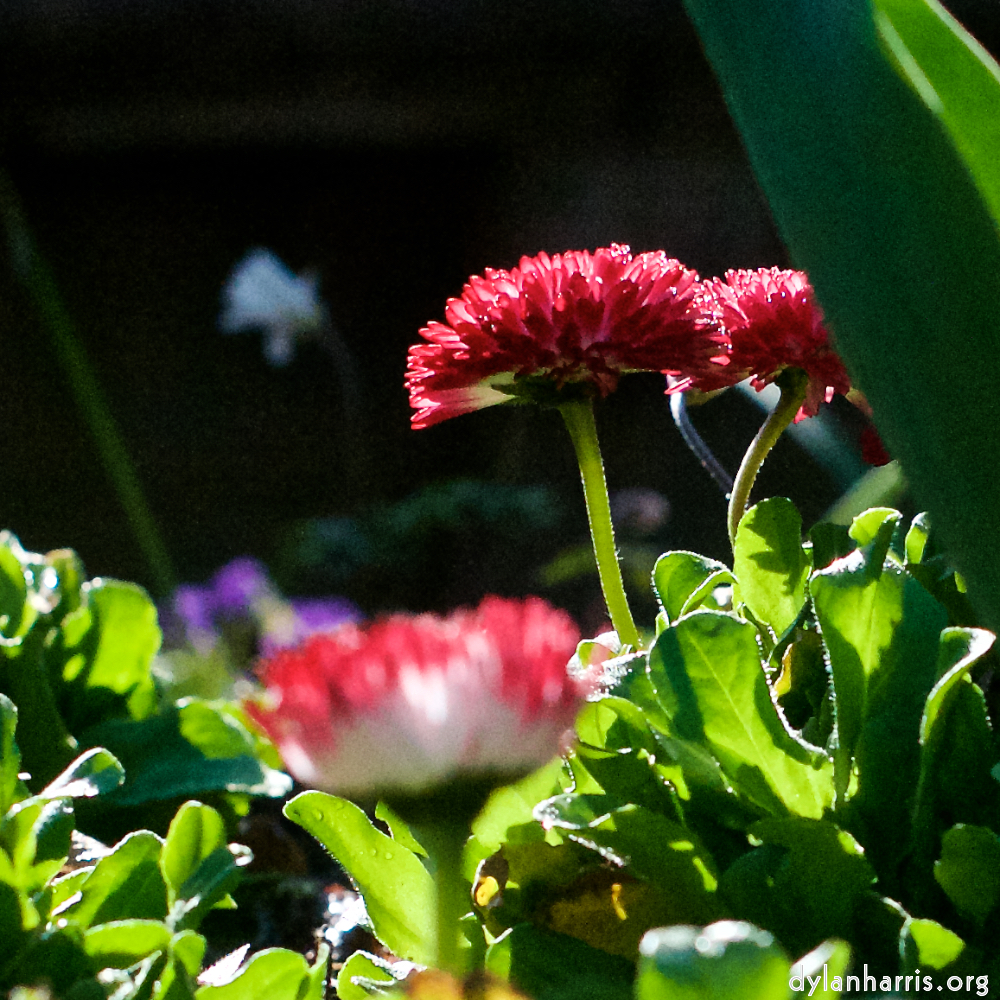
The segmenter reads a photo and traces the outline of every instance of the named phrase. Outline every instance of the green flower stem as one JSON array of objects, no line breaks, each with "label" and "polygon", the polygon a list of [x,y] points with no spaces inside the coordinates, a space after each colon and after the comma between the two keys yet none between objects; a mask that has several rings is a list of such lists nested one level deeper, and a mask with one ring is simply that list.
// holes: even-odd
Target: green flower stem
[{"label": "green flower stem", "polygon": [[0,215],[6,228],[14,272],[27,288],[43,325],[48,331],[76,402],[93,437],[104,468],[116,491],[137,542],[147,562],[153,589],[157,596],[166,596],[175,586],[176,580],[168,553],[145,497],[135,465],[131,460],[93,369],[75,332],[70,318],[46,263],[37,250],[15,190],[6,173],[0,172]]},{"label": "green flower stem", "polygon": [[564,403],[559,407],[574,445],[581,473],[595,555],[605,601],[615,630],[622,643],[638,648],[639,638],[624,589],[615,543],[606,482],[592,405],[590,401]]},{"label": "green flower stem", "polygon": [[469,886],[462,874],[464,845],[469,835],[469,826],[465,823],[451,823],[446,819],[442,822],[429,822],[412,830],[435,863],[437,967],[459,978],[463,977],[466,972],[459,944],[460,920],[472,907]]},{"label": "green flower stem", "polygon": [[802,369],[788,368],[775,380],[781,391],[777,406],[767,417],[744,456],[733,485],[728,512],[728,526],[730,542],[734,547],[738,527],[746,509],[757,474],[766,457],[782,433],[791,423],[805,398],[808,385],[808,376]]}]

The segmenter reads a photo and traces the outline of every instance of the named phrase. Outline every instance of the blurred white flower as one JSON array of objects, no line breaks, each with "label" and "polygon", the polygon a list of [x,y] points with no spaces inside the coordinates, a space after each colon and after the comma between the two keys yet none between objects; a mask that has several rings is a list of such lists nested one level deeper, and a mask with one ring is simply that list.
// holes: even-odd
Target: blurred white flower
[{"label": "blurred white flower", "polygon": [[307,272],[297,276],[271,250],[257,248],[250,251],[233,269],[223,289],[223,309],[219,319],[220,329],[225,333],[236,333],[259,329],[265,332],[264,349],[269,364],[283,366],[291,362],[298,339],[317,335],[326,321],[326,312],[318,292],[318,276]]}]

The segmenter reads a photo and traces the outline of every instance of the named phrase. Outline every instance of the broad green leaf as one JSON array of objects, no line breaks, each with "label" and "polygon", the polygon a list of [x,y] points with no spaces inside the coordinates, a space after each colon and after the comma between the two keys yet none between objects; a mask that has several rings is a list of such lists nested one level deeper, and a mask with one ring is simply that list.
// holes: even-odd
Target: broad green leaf
[{"label": "broad green leaf", "polygon": [[0,694],[0,816],[4,815],[13,804],[17,796],[21,758],[15,737],[18,714],[17,707],[6,695]]},{"label": "broad green leaf", "polygon": [[181,806],[171,823],[160,857],[161,870],[172,899],[182,892],[185,882],[195,874],[202,862],[218,849],[225,849],[227,843],[225,825],[219,813],[211,807],[190,800]]},{"label": "broad green leaf", "polygon": [[605,796],[581,795],[560,795],[536,806],[536,816],[545,826],[556,826],[570,831],[570,838],[597,851],[616,863],[626,865],[634,875],[664,890],[669,897],[670,911],[664,915],[666,922],[704,923],[718,916],[721,910],[714,893],[717,885],[714,861],[695,834],[680,824],[641,806],[629,805],[608,810],[613,803]]},{"label": "broad green leaf", "polygon": [[133,719],[143,719],[155,709],[156,694],[150,666],[161,640],[155,606],[145,592],[135,585],[113,580],[93,580],[82,587],[85,605],[65,620],[62,630],[64,664],[61,672],[67,689],[61,700],[65,716],[74,732],[98,721],[108,713],[124,714],[113,707],[119,701]]},{"label": "broad green leaf", "polygon": [[982,925],[1000,900],[1000,840],[993,831],[984,827],[958,824],[943,834],[941,858],[934,864],[934,877],[961,914]]},{"label": "broad green leaf", "polygon": [[728,573],[728,569],[716,560],[687,551],[673,551],[661,555],[654,566],[653,575],[653,585],[660,603],[671,622],[679,618],[690,597],[707,579],[720,572]]},{"label": "broad green leaf", "polygon": [[196,991],[197,1000],[323,1000],[323,989],[328,951],[323,945],[318,951],[316,964],[311,968],[300,953],[278,948],[266,949],[257,953],[235,979],[223,986],[202,986]]},{"label": "broad green leaf", "polygon": [[728,920],[703,927],[684,926],[659,928],[647,932],[640,946],[640,960],[635,992],[636,1000],[759,1000],[786,1000],[789,992],[789,964],[787,958],[769,933],[746,923]]},{"label": "broad green leaf", "polygon": [[[684,0],[796,266],[808,272],[854,384],[866,394],[887,449],[899,460],[919,505],[928,509],[988,626],[1000,625],[1000,520],[996,516],[997,459],[1000,454],[1000,422],[983,420],[996,398],[996,371],[983,360],[1000,356],[1000,334],[995,305],[1000,299],[1000,241],[997,222],[942,122],[899,75],[877,35],[875,7],[868,0]],[[929,300],[913,290],[923,275],[942,293]],[[943,57],[956,90],[965,87],[953,56]],[[916,23],[918,3],[901,0],[892,4],[891,14],[905,8]],[[921,42],[943,53],[945,46],[926,33]],[[912,37],[901,22],[899,36]]]},{"label": "broad green leaf", "polygon": [[905,924],[901,933],[901,950],[906,967],[940,970],[950,965],[960,957],[966,945],[958,935],[933,920],[910,918]]},{"label": "broad green leaf", "polygon": [[133,919],[104,923],[88,929],[83,936],[86,953],[100,963],[100,967],[127,968],[135,964],[152,952],[168,949],[172,934],[161,921]]},{"label": "broad green leaf", "polygon": [[317,791],[300,793],[284,806],[285,815],[315,836],[349,874],[361,893],[377,936],[398,956],[422,964],[430,964],[435,957],[434,888],[432,878],[414,854],[377,830],[359,808],[346,800]]},{"label": "broad green leaf", "polygon": [[38,797],[51,799],[63,797],[76,798],[97,796],[117,788],[125,778],[124,770],[118,760],[110,753],[102,748],[93,748],[79,757],[61,774],[42,790]]},{"label": "broad green leaf", "polygon": [[956,822],[984,826],[995,824],[1000,806],[1000,787],[991,775],[990,764],[994,757],[994,738],[983,693],[959,666],[947,687],[936,688],[936,714],[920,749],[920,774],[912,804],[911,871],[919,871],[924,878],[911,882],[915,902],[928,906],[937,894],[930,878],[933,863],[938,859],[941,836]]},{"label": "broad green leaf", "polygon": [[741,596],[756,620],[769,626],[776,636],[782,635],[798,616],[806,600],[806,583],[810,570],[809,557],[802,544],[802,524],[800,514],[789,499],[778,497],[765,500],[749,509],[740,521],[734,547],[734,573],[739,583]]},{"label": "broad green leaf", "polygon": [[656,764],[662,755],[656,749],[655,742],[650,738],[653,745],[652,752],[640,746],[635,749],[606,750],[580,745],[572,755],[571,764],[576,781],[575,791],[584,791],[581,769],[604,791],[607,803],[606,809],[629,804],[641,805],[678,821],[682,819],[680,808],[675,800],[675,787],[683,782],[683,773],[677,773],[673,788],[663,772],[663,767],[657,768]]},{"label": "broad green leaf", "polygon": [[858,804],[884,834],[872,848],[889,852],[905,837],[907,825],[907,800],[918,773],[917,740],[925,699],[935,681],[940,631],[948,624],[945,611],[919,583],[897,566],[882,563],[885,529],[867,550],[859,549],[813,575],[809,588],[829,658],[837,709],[838,744],[835,755],[838,802],[844,802],[855,757],[859,771]]},{"label": "broad green leaf", "polygon": [[828,821],[791,817],[784,819],[764,820],[750,827],[749,834],[762,845],[748,852],[723,874],[719,891],[734,916],[770,928],[796,955],[811,949],[829,937],[848,938],[852,936],[854,911],[859,899],[871,889],[876,875],[862,848],[852,835]]},{"label": "broad green leaf", "polygon": [[737,790],[771,813],[789,812],[819,818],[832,800],[832,769],[826,756],[795,739],[785,726],[774,703],[760,662],[756,629],[751,624],[721,612],[699,611],[680,619],[675,627],[661,634],[650,653],[649,672],[656,693],[677,737],[708,748]]},{"label": "broad green leaf", "polygon": [[212,808],[197,802],[186,802],[179,810],[171,824],[161,853],[160,864],[168,890],[172,926],[186,929],[197,925],[208,910],[223,901],[238,879],[238,868],[252,860],[248,850],[237,845],[227,845],[225,826],[221,816]]},{"label": "broad green leaf", "polygon": [[875,544],[869,561],[876,569],[880,569],[891,544],[893,536],[902,518],[900,512],[892,508],[884,507],[875,507],[862,512],[853,519],[848,532],[849,536],[860,549]]},{"label": "broad green leaf", "polygon": [[29,893],[37,892],[61,867],[69,853],[74,820],[72,809],[63,801],[49,801],[33,797],[18,803],[0,820],[0,843],[12,865],[6,876],[13,884]]},{"label": "broad green leaf", "polygon": [[6,531],[1,531],[0,536],[0,636],[7,638],[15,637],[22,631],[21,627],[27,613],[31,616],[30,608],[26,608],[27,594],[27,584],[23,567],[17,553],[21,550],[16,538]]},{"label": "broad green leaf", "polygon": [[535,1000],[632,1000],[633,964],[625,959],[594,948],[578,939],[522,923],[487,950],[486,969],[509,982]]},{"label": "broad green leaf", "polygon": [[538,802],[561,790],[565,767],[561,758],[557,758],[527,776],[514,783],[495,790],[490,796],[484,808],[473,822],[472,832],[477,841],[490,853],[496,851],[508,839],[511,828],[534,822],[533,811]]},{"label": "broad green leaf", "polygon": [[372,991],[353,981],[355,979],[363,980],[367,983],[383,983],[387,986],[395,983],[396,979],[389,969],[389,962],[363,951],[356,951],[343,965],[336,980],[337,1000],[368,1000],[372,995]]},{"label": "broad green leaf", "polygon": [[996,221],[1000,226],[1000,68],[986,50],[935,0],[874,0],[879,36],[890,52],[898,72],[906,79],[931,113],[939,119],[953,141]]},{"label": "broad green leaf", "polygon": [[163,843],[153,832],[141,831],[129,835],[116,845],[112,853],[100,860],[80,888],[81,899],[66,910],[64,917],[84,927],[126,919],[150,919],[163,920],[167,915],[167,889],[158,863]]},{"label": "broad green leaf", "polygon": [[291,787],[291,778],[265,765],[257,758],[254,738],[223,705],[192,699],[186,699],[156,715],[142,720],[112,720],[88,730],[80,736],[85,742],[106,747],[121,761],[126,777],[124,784],[108,796],[108,803],[117,806],[140,805],[151,801],[204,795],[214,790],[277,797],[287,794]]}]

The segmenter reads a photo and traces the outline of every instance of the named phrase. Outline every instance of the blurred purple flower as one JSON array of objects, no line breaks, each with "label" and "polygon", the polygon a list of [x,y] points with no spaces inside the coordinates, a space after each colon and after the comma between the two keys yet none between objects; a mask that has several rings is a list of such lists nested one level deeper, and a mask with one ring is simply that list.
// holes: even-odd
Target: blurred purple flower
[{"label": "blurred purple flower", "polygon": [[260,653],[268,658],[281,649],[296,645],[312,635],[330,631],[346,623],[359,623],[363,617],[359,609],[348,599],[337,597],[318,598],[294,598],[289,601],[290,615],[274,615],[267,621],[260,642]]},{"label": "blurred purple flower", "polygon": [[210,588],[212,596],[212,614],[226,618],[250,616],[255,602],[267,596],[277,596],[264,564],[252,557],[238,557],[220,568],[212,578]]},{"label": "blurred purple flower", "polygon": [[160,612],[165,648],[178,648],[191,644],[201,655],[207,655],[225,633],[227,640],[235,638],[230,626],[245,627],[252,646],[247,652],[252,656],[254,644],[263,655],[269,656],[278,650],[298,643],[314,634],[331,630],[347,622],[359,622],[363,616],[355,604],[342,597],[283,598],[271,580],[264,564],[255,558],[245,556],[236,558],[220,568],[206,585],[183,584],[176,589],[172,599]]}]

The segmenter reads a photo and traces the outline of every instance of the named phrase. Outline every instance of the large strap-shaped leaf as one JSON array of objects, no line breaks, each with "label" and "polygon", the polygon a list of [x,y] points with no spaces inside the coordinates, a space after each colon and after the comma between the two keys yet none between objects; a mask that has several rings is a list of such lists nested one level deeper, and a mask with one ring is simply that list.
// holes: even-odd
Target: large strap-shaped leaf
[{"label": "large strap-shaped leaf", "polygon": [[[897,62],[879,36],[871,0],[685,0],[794,261],[809,273],[854,381],[869,397],[879,429],[891,453],[899,460],[920,504],[929,510],[988,625],[1000,620],[1000,520],[996,516],[997,465],[1000,454],[1000,420],[996,420],[995,358],[999,356],[1000,246],[997,225],[948,131],[917,90],[897,70]],[[959,70],[960,59],[939,62],[947,78]],[[1000,90],[982,74],[976,84]]]}]

